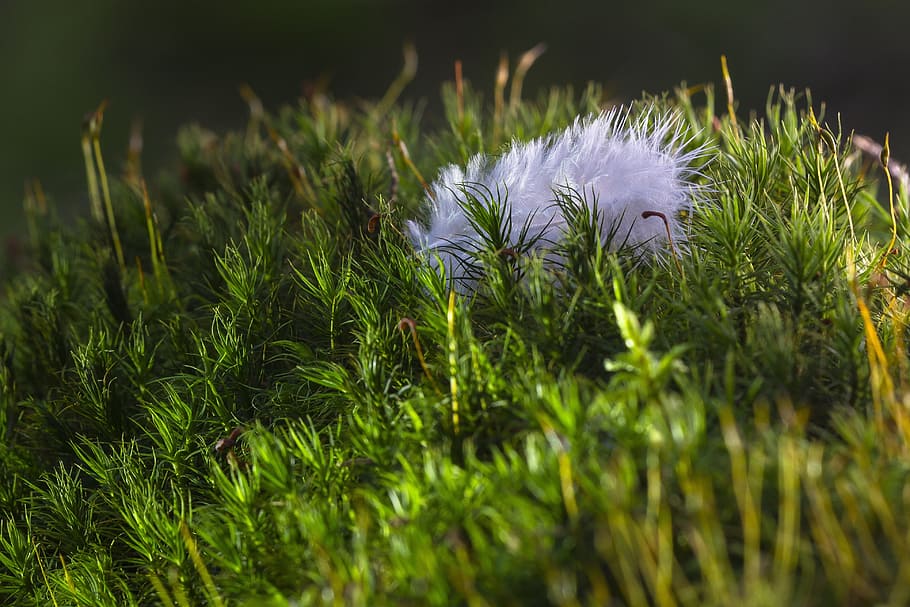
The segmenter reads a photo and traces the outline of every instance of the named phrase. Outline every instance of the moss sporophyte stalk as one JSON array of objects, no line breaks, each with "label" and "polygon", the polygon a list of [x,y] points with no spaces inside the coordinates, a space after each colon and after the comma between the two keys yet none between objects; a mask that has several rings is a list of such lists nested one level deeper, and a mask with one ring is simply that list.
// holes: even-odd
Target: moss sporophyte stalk
[{"label": "moss sporophyte stalk", "polygon": [[443,90],[444,119],[425,127],[418,108],[397,98],[415,71],[412,54],[389,93],[376,103],[346,104],[320,92],[272,113],[245,87],[251,122],[236,132],[216,133],[194,124],[178,133],[177,168],[155,183],[145,183],[136,138],[120,164],[116,144],[101,137],[103,106],[89,115],[82,141],[86,174],[85,219],[64,222],[37,181],[26,192],[29,235],[24,262],[4,269],[0,330],[0,603],[12,605],[451,605],[902,605],[910,601],[908,320],[910,257],[907,191],[886,136],[855,140],[830,126],[808,96],[775,88],[759,118],[736,117],[730,73],[721,72],[728,103],[717,105],[711,84],[692,87],[614,107],[595,85],[578,92],[556,87],[535,100],[522,99],[522,79],[541,49],[535,48],[511,71],[504,60],[485,105],[460,64]]}]

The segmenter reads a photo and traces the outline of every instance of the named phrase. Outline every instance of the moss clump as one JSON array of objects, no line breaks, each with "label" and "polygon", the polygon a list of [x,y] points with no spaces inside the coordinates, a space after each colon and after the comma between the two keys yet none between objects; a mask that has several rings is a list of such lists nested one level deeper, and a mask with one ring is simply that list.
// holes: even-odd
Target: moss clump
[{"label": "moss clump", "polygon": [[318,96],[271,116],[257,106],[245,131],[220,135],[192,126],[179,135],[180,166],[150,197],[134,164],[123,178],[106,178],[97,141],[100,112],[86,134],[93,218],[68,227],[31,201],[29,267],[8,278],[1,308],[0,427],[0,602],[27,605],[227,604],[716,605],[904,604],[910,593],[910,441],[907,330],[910,253],[906,193],[876,192],[877,166],[865,166],[846,138],[821,126],[792,92],[772,95],[763,122],[715,114],[711,87],[694,101],[686,90],[636,103],[632,113],[676,107],[694,145],[714,147],[704,175],[712,202],[691,215],[689,251],[674,263],[648,265],[601,247],[594,222],[581,220],[566,242],[565,266],[552,270],[537,259],[490,255],[474,295],[451,294],[444,280],[416,257],[400,226],[421,213],[423,176],[479,152],[496,153],[506,141],[543,135],[601,107],[599,90],[555,90],[537,101],[485,106],[469,86],[445,86],[445,122],[435,130],[421,130],[418,108],[384,102],[352,107]]}]

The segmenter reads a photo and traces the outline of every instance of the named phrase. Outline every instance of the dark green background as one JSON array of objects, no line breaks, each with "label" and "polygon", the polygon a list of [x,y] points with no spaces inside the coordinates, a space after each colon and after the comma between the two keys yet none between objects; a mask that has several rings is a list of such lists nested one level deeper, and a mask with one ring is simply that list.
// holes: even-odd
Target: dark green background
[{"label": "dark green background", "polygon": [[879,139],[890,129],[896,157],[910,157],[910,120],[907,115],[910,3],[894,1],[766,2],[705,1],[601,2],[368,2],[364,1],[152,2],[0,0],[0,232],[18,231],[24,179],[40,178],[54,199],[72,208],[87,209],[79,136],[82,116],[108,97],[103,144],[110,169],[117,170],[125,154],[130,121],[139,116],[144,120],[146,174],[152,175],[169,165],[177,126],[190,120],[218,130],[243,124],[247,109],[237,93],[237,84],[247,81],[271,108],[295,100],[306,82],[327,75],[337,97],[379,97],[400,68],[402,41],[413,40],[420,56],[419,75],[406,94],[436,99],[440,83],[451,77],[453,59],[462,58],[467,79],[489,91],[501,49],[514,58],[538,42],[547,42],[548,50],[528,75],[526,92],[553,84],[601,81],[619,100],[673,87],[684,79],[691,83],[720,80],[719,55],[727,54],[741,108],[762,108],[770,85],[779,82],[799,88],[812,87],[815,99],[828,101],[829,112],[840,111],[845,127]]}]

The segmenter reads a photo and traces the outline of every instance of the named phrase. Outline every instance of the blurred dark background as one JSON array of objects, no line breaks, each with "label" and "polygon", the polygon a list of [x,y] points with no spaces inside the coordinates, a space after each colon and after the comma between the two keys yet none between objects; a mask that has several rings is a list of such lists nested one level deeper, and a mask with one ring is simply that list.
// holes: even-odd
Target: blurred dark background
[{"label": "blurred dark background", "polygon": [[402,42],[412,40],[419,54],[419,73],[404,95],[429,99],[432,112],[442,82],[451,78],[454,59],[463,60],[465,77],[482,90],[490,91],[501,50],[513,59],[540,41],[549,47],[531,70],[525,84],[526,96],[552,84],[602,82],[618,101],[669,89],[680,83],[720,82],[719,55],[727,54],[741,116],[751,109],[762,110],[771,84],[811,88],[815,102],[827,101],[829,121],[839,111],[845,127],[879,140],[890,130],[894,157],[910,159],[910,117],[907,112],[910,3],[899,0],[831,0],[827,2],[704,0],[654,0],[650,2],[508,1],[335,0],[234,2],[160,0],[156,2],[29,0],[0,0],[0,234],[19,231],[24,180],[38,178],[58,205],[88,209],[79,137],[83,116],[107,97],[103,144],[109,171],[119,170],[126,153],[131,121],[139,117],[144,123],[144,170],[151,177],[170,163],[177,126],[194,120],[215,131],[244,125],[248,109],[237,92],[239,83],[249,83],[271,110],[296,100],[306,82],[328,77],[330,91],[339,98],[379,97],[400,70]]}]

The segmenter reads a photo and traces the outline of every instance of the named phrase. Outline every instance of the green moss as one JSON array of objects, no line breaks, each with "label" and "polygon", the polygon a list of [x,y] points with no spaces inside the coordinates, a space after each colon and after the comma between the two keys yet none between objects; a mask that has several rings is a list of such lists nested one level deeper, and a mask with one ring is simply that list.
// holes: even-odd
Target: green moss
[{"label": "green moss", "polygon": [[907,495],[910,452],[907,330],[909,258],[906,191],[896,196],[896,246],[885,256],[892,228],[888,197],[876,195],[876,166],[865,166],[846,138],[819,127],[793,93],[774,94],[762,122],[715,115],[712,89],[693,100],[686,91],[638,102],[633,112],[675,106],[695,144],[712,145],[712,161],[704,171],[712,202],[692,215],[690,251],[674,264],[636,264],[599,246],[591,221],[579,218],[558,272],[529,259],[520,278],[505,270],[481,278],[476,296],[450,295],[443,280],[416,258],[400,227],[419,213],[424,195],[418,174],[434,176],[441,165],[557,129],[603,103],[598,89],[553,92],[536,101],[488,107],[466,86],[462,97],[446,86],[446,123],[427,131],[414,108],[389,103],[348,106],[319,96],[273,115],[256,111],[243,132],[216,134],[191,126],[179,135],[180,168],[149,199],[137,174],[111,180],[112,224],[101,215],[68,227],[32,203],[28,267],[7,278],[0,314],[0,431],[0,600],[5,604],[592,604],[778,605],[904,603],[910,590]]}]

